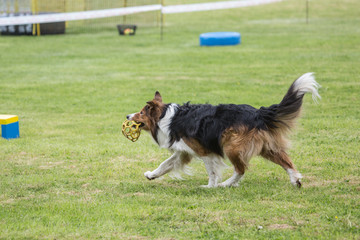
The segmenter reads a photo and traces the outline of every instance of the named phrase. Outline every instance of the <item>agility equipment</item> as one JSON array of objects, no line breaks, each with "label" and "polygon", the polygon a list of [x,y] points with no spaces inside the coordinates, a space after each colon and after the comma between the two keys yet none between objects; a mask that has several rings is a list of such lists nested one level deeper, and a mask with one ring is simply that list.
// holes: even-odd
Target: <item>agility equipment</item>
[{"label": "agility equipment", "polygon": [[[22,33],[43,34],[43,27],[39,24],[50,23],[65,22],[65,28],[79,28],[93,26],[102,29],[119,23],[128,24],[134,23],[145,26],[152,25],[160,25],[162,30],[164,23],[164,14],[169,14],[204,11],[239,8],[284,1],[282,0],[239,0],[214,2],[176,5],[165,6],[164,0],[139,0],[135,1],[123,0],[108,0],[98,1],[72,0],[29,0],[25,1],[15,0],[0,0],[0,30],[10,33]],[[108,20],[93,20],[100,18],[112,18]],[[23,25],[16,27],[10,27],[16,25]],[[41,13],[47,13],[42,15],[36,15]]]},{"label": "agility equipment", "polygon": [[241,40],[241,36],[240,33],[236,32],[208,32],[210,33],[205,33],[201,34],[199,38],[200,40],[200,46],[218,46],[235,45],[240,44]]},{"label": "agility equipment", "polygon": [[138,0],[134,1],[124,0],[102,0],[104,1],[86,0],[0,0],[0,31],[1,35],[32,35],[59,34],[74,29],[84,31],[114,27],[118,24],[137,24],[143,26],[158,26],[160,23],[161,5],[158,0]]},{"label": "agility equipment", "polygon": [[14,115],[0,115],[0,121],[2,136],[3,138],[8,139],[19,138],[20,134],[19,133],[19,127],[18,116]]},{"label": "agility equipment", "polygon": [[119,24],[121,25],[117,25],[118,31],[120,35],[135,35],[135,34],[137,27],[136,25],[129,25]]},{"label": "agility equipment", "polygon": [[141,123],[137,123],[134,121],[125,120],[123,123],[122,128],[122,132],[124,136],[133,142],[137,141],[140,136],[141,131],[140,127]]}]

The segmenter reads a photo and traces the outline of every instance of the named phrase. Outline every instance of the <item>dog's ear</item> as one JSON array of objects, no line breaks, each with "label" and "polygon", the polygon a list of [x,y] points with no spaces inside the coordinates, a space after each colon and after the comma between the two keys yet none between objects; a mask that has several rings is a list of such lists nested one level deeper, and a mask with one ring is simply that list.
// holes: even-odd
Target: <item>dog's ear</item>
[{"label": "dog's ear", "polygon": [[149,102],[145,102],[151,107],[154,107],[155,105],[156,104],[152,101],[147,101]]},{"label": "dog's ear", "polygon": [[157,102],[162,102],[162,98],[159,92],[157,90],[155,93],[154,100],[159,101]]}]

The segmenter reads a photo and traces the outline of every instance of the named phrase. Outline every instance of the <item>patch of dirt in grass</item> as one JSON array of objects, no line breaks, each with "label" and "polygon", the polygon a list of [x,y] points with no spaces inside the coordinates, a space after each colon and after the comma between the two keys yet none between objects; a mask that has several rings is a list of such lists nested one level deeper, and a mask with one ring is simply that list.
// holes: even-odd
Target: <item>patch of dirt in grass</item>
[{"label": "patch of dirt in grass", "polygon": [[98,189],[93,189],[95,190],[81,191],[70,191],[64,192],[65,195],[74,196],[85,196],[85,197],[87,196],[96,195],[103,192],[102,190]]},{"label": "patch of dirt in grass", "polygon": [[63,161],[60,161],[56,162],[47,162],[46,165],[42,165],[38,167],[41,169],[50,169],[63,164],[65,162]]},{"label": "patch of dirt in grass", "polygon": [[80,196],[81,194],[81,193],[73,191],[68,191],[70,192],[65,192],[66,195],[75,196]]},{"label": "patch of dirt in grass", "polygon": [[268,228],[268,229],[272,230],[285,229],[295,229],[295,227],[293,226],[291,226],[287,224],[271,224],[273,225],[269,225]]},{"label": "patch of dirt in grass", "polygon": [[11,204],[15,202],[15,199],[10,198],[10,199],[5,200],[0,202],[0,205],[4,205]]},{"label": "patch of dirt in grass", "polygon": [[11,198],[5,200],[5,199],[1,201],[0,200],[0,205],[5,205],[14,204],[20,201],[26,200],[39,199],[45,198],[48,196],[45,194],[35,195],[31,194],[31,195],[21,197]]},{"label": "patch of dirt in grass", "polygon": [[238,225],[243,226],[252,226],[256,224],[256,220],[252,219],[242,218],[240,218],[238,222]]},{"label": "patch of dirt in grass", "polygon": [[[139,240],[150,239],[150,237],[134,235],[132,236],[123,236],[125,235],[124,233],[116,232],[112,232],[111,235],[112,237],[116,237],[116,239],[133,240]],[[104,238],[104,236],[101,236],[101,238]]]},{"label": "patch of dirt in grass", "polygon": [[360,185],[360,177],[356,176],[351,176],[349,177],[345,179],[344,178],[344,182],[349,183],[347,184],[358,186]]},{"label": "patch of dirt in grass", "polygon": [[303,185],[305,188],[308,187],[316,187],[327,186],[337,184],[341,184],[345,183],[351,185],[356,185],[356,186],[360,185],[360,178],[356,176],[350,176],[345,178],[333,179],[329,180],[323,179],[319,179],[318,177],[312,176],[306,176],[305,178],[306,180]]},{"label": "patch of dirt in grass", "polygon": [[[351,199],[354,200],[360,200],[360,195],[352,194],[342,194],[340,195],[335,195],[336,198],[341,198],[339,199],[347,200]],[[357,191],[360,191],[360,187],[359,190]]]},{"label": "patch of dirt in grass", "polygon": [[128,237],[124,239],[134,240],[138,240],[151,239],[149,237],[139,236],[130,236],[132,237]]},{"label": "patch of dirt in grass", "polygon": [[139,197],[143,197],[151,195],[149,194],[140,192],[136,192],[134,193],[129,193],[122,195],[125,197],[132,197],[134,196]]},{"label": "patch of dirt in grass", "polygon": [[121,156],[114,158],[110,159],[111,164],[112,163],[127,162],[132,162],[136,161],[135,159],[127,158],[123,156]]},{"label": "patch of dirt in grass", "polygon": [[39,157],[35,156],[31,156],[33,155],[26,153],[28,152],[20,152],[15,154],[10,158],[12,162],[13,163],[14,163],[21,166],[30,166],[35,164],[39,159]]}]

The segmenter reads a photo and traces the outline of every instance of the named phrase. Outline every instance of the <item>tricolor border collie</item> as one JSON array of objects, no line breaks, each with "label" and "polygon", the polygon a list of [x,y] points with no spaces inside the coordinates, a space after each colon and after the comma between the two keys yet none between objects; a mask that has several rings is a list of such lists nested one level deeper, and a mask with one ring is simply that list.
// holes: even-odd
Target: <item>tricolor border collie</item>
[{"label": "tricolor border collie", "polygon": [[[300,115],[303,97],[307,92],[311,93],[314,101],[321,97],[317,92],[320,85],[316,82],[312,73],[306,73],[293,82],[283,99],[280,103],[258,109],[248,105],[222,104],[215,106],[208,104],[188,104],[180,105],[172,103],[168,104],[163,103],[160,93],[156,92],[153,100],[147,102],[140,112],[128,115],[127,119],[141,123],[141,129],[149,132],[157,144],[162,148],[168,148],[173,155],[163,162],[156,170],[143,173],[151,181],[173,170],[183,170],[194,156],[203,160],[209,177],[208,185],[204,187],[231,186],[237,186],[243,176],[251,158],[259,155],[283,167],[289,175],[291,183],[295,186],[301,187],[301,175],[296,169],[287,152],[289,141],[287,137],[290,130],[294,127],[295,121]],[[222,169],[226,166],[222,161],[227,156],[234,168],[233,176],[221,183]]]}]

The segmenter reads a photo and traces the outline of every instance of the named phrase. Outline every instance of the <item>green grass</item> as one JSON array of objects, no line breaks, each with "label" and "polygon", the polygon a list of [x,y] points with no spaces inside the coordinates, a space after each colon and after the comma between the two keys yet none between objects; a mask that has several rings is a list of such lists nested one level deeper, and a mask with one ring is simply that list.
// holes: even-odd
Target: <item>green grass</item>
[{"label": "green grass", "polygon": [[[0,239],[257,239],[360,239],[360,233],[360,112],[359,108],[360,96],[360,31],[359,0],[310,1],[310,23],[305,23],[305,1],[288,0],[280,3],[240,9],[167,15],[163,42],[157,28],[140,28],[134,37],[118,37],[116,30],[87,34],[74,32],[61,36],[25,37],[0,37],[0,113],[19,115],[21,138],[9,141],[0,138]],[[286,173],[278,166],[258,158],[253,159],[244,180],[238,188],[203,189],[198,186],[207,183],[207,175],[201,161],[194,161],[191,165],[195,176],[186,176],[184,181],[174,180],[168,176],[151,182],[145,179],[142,172],[155,169],[170,153],[155,146],[150,136],[144,133],[136,143],[132,143],[123,137],[120,130],[126,114],[138,111],[159,89],[165,102],[222,103],[246,103],[258,107],[278,103],[293,80],[302,74],[315,71],[323,100],[317,105],[313,103],[310,96],[305,96],[304,113],[292,137],[293,145],[290,154],[299,171],[304,175],[303,188],[299,190],[292,187]],[[210,31],[239,31],[242,35],[242,44],[234,47],[198,47],[198,34]],[[230,168],[224,175],[224,179],[232,175]]]}]

